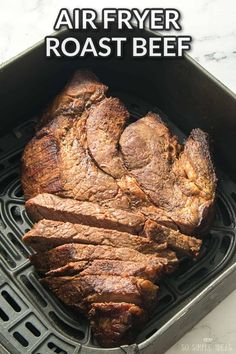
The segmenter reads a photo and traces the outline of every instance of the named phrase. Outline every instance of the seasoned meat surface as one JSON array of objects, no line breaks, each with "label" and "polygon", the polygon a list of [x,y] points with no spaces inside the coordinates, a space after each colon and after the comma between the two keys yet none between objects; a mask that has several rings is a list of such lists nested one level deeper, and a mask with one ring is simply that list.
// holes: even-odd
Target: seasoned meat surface
[{"label": "seasoned meat surface", "polygon": [[47,220],[43,219],[34,225],[32,229],[24,235],[23,239],[25,243],[33,248],[36,252],[42,252],[63,244],[70,243],[74,243],[98,245],[105,245],[115,247],[127,247],[141,252],[142,253],[154,253],[167,248],[166,240],[162,243],[153,242],[145,237],[137,236],[124,232],[120,232],[120,231],[94,227],[81,224],[75,224],[66,222]]},{"label": "seasoned meat surface", "polygon": [[[87,155],[84,145],[85,133],[83,126],[86,120],[85,108],[97,103],[100,100],[104,98],[107,87],[100,83],[92,73],[80,71],[76,73],[70,82],[66,87],[61,94],[59,94],[43,116],[40,124],[42,128],[38,130],[36,135],[29,143],[26,147],[22,159],[22,185],[26,199],[41,192],[57,193],[63,195],[77,193],[74,189],[75,188],[73,175],[78,165],[73,163],[78,159],[73,155],[78,154],[81,172],[83,166],[85,175],[91,168],[93,171],[93,182],[99,184],[100,179],[106,178],[92,163]],[[114,181],[107,177],[107,186],[95,192],[102,193],[104,189],[105,196],[116,194],[117,188]],[[70,185],[66,186],[68,175],[72,167]],[[70,156],[70,168],[68,165],[68,161],[64,158],[69,154]],[[85,187],[85,191],[89,196],[89,189]],[[51,166],[53,166],[53,172],[51,172]],[[79,124],[80,129],[76,129]],[[74,144],[70,143],[74,140]]]},{"label": "seasoned meat surface", "polygon": [[40,194],[35,197],[28,200],[25,205],[28,214],[34,221],[38,221],[42,219],[48,219],[58,221],[67,221],[73,223],[79,223],[91,226],[100,227],[108,229],[112,229],[130,233],[137,234],[142,231],[145,221],[145,217],[140,213],[134,213],[125,210],[102,206],[96,203],[76,201],[76,200],[68,198],[61,198],[52,194],[43,193],[45,194]]},{"label": "seasoned meat surface", "polygon": [[153,113],[149,113],[146,117],[142,118],[128,126],[121,135],[120,144],[125,164],[130,173],[137,179],[138,183],[154,204],[166,214],[180,229],[184,233],[191,234],[202,228],[206,217],[213,205],[215,197],[216,179],[208,147],[207,135],[199,129],[193,130],[186,142],[184,148],[179,144],[176,137],[171,134],[169,129],[161,120],[159,116]]},{"label": "seasoned meat surface", "polygon": [[126,173],[126,169],[124,167],[123,161],[118,148],[119,139],[122,132],[129,117],[129,113],[122,103],[117,98],[107,98],[92,109],[88,117],[86,125],[88,146],[90,153],[100,168],[108,174],[116,178],[121,177]]},{"label": "seasoned meat surface", "polygon": [[104,98],[107,91],[108,87],[100,82],[96,76],[90,71],[85,70],[81,70],[75,72],[73,76],[62,91],[53,101],[45,111],[39,122],[38,129],[42,128],[52,121],[56,117],[61,116],[65,116],[71,118],[76,118],[81,115],[85,109],[90,107],[95,104],[99,102]]},{"label": "seasoned meat surface", "polygon": [[[128,112],[120,100],[113,98],[108,98],[103,101],[92,109],[88,117],[86,125],[88,148],[94,160],[101,170],[114,177],[120,189],[120,193],[129,201],[129,205],[132,209],[141,205],[148,205],[149,201],[147,195],[142,190],[133,176],[129,175],[128,171],[125,167],[119,147],[119,140],[129,117],[129,113]],[[118,207],[122,207],[119,204]]]},{"label": "seasoned meat surface", "polygon": [[148,260],[140,262],[129,261],[115,260],[94,260],[92,261],[84,261],[70,262],[63,266],[52,270],[46,273],[47,276],[63,276],[80,274],[81,275],[121,275],[126,277],[131,276],[135,276],[153,281],[154,282],[159,278],[163,269],[163,263],[155,264],[149,264]]},{"label": "seasoned meat surface", "polygon": [[164,226],[160,225],[155,222],[151,220],[147,220],[144,227],[144,233],[150,240],[154,240],[160,244],[164,244],[166,243],[168,247],[183,255],[190,256],[196,258],[199,254],[202,243],[200,239],[182,234],[179,231],[173,230]]},{"label": "seasoned meat surface", "polygon": [[89,312],[89,316],[91,323],[91,327],[95,337],[100,344],[104,347],[112,347],[120,345],[129,344],[133,342],[135,338],[136,331],[140,330],[145,323],[147,319],[147,315],[143,309],[138,306],[131,303],[125,303],[123,302],[119,303],[109,302],[104,303],[96,303],[92,304]]},{"label": "seasoned meat surface", "polygon": [[[63,197],[69,197],[84,201],[101,202],[112,200],[115,206],[117,202],[125,208],[129,206],[128,198],[120,193],[119,188],[114,178],[103,172],[96,164],[90,155],[87,146],[86,122],[90,111],[90,108],[104,98],[104,85],[100,83],[92,74],[81,71],[76,73],[71,82],[72,87],[70,90],[70,84],[56,99],[44,116],[51,118],[43,119],[43,127],[37,131],[36,136],[29,142],[24,151],[22,159],[22,185],[25,197],[27,199],[43,192],[54,193]],[[72,97],[69,95],[70,104],[67,112],[65,103],[68,99],[68,90],[73,92]],[[89,104],[85,104],[87,94],[90,100]],[[50,175],[51,166],[54,166],[52,175]],[[82,103],[80,107],[77,106],[77,93],[78,95],[78,104]],[[44,163],[39,163],[43,157]],[[86,84],[83,84],[83,80],[86,80]]]},{"label": "seasoned meat surface", "polygon": [[144,254],[132,249],[124,247],[114,248],[116,247],[107,246],[79,244],[71,243],[73,244],[65,244],[48,251],[31,256],[31,260],[38,271],[43,272],[48,272],[48,271],[65,265],[70,262],[85,261],[89,261],[98,259],[101,260],[119,260],[123,261],[146,262],[159,266],[160,263],[167,267],[168,263],[170,263],[170,265],[178,263],[178,261],[174,252],[164,250],[160,250],[159,253],[149,254]]},{"label": "seasoned meat surface", "polygon": [[121,276],[99,275],[87,275],[83,276],[79,275],[78,276],[56,277],[47,277],[42,279],[41,282],[49,287],[50,290],[63,302],[67,305],[75,307],[86,313],[90,310],[92,303],[105,302],[132,302],[136,305],[149,309],[153,307],[157,301],[157,293],[159,289],[157,285],[154,285],[151,281],[133,276],[125,277]]},{"label": "seasoned meat surface", "polygon": [[[209,151],[208,136],[198,128],[192,131],[184,146],[179,143],[176,137],[172,135],[168,127],[163,123],[158,115],[150,112],[144,117],[125,127],[128,121],[129,114],[121,101],[115,98],[105,98],[106,88],[93,74],[79,70],[72,80],[45,113],[42,119],[41,128],[25,148],[22,160],[22,185],[26,198],[32,197],[43,192],[51,193],[83,201],[97,203],[104,206],[117,208],[142,213],[145,217],[174,228],[179,228],[183,233],[192,234],[205,229],[211,216],[215,197],[216,179]],[[52,173],[50,167],[54,166]]]},{"label": "seasoned meat surface", "polygon": [[212,217],[215,198],[216,178],[209,150],[208,135],[199,129],[193,129],[185,143],[181,144],[158,115],[151,112],[131,124],[131,116],[121,100],[107,95],[108,88],[90,71],[78,70],[62,91],[45,110],[38,122],[35,135],[25,148],[22,158],[22,186],[26,201],[26,209],[29,216],[36,224],[23,238],[24,242],[36,251],[31,260],[37,271],[41,273],[43,283],[65,304],[83,313],[89,318],[94,336],[103,347],[111,347],[132,343],[138,330],[143,326],[157,304],[158,282],[160,278],[176,269],[183,255],[197,259],[202,243],[200,237],[208,229]]}]

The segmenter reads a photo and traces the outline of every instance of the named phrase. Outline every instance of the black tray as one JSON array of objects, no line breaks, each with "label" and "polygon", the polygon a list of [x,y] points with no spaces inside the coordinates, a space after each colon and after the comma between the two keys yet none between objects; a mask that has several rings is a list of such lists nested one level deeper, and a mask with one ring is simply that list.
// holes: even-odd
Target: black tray
[{"label": "black tray", "polygon": [[[236,106],[235,97],[188,58],[175,60],[134,60],[128,55],[123,60],[111,59],[106,61],[86,59],[68,60],[44,59],[43,44],[39,44],[1,68],[0,77],[4,84],[0,99],[1,115],[0,160],[0,199],[1,207],[0,230],[1,246],[0,271],[0,341],[2,345],[0,352],[45,354],[56,353],[67,354],[78,353],[162,353],[178,339],[221,300],[235,288],[236,274],[235,238],[236,206],[235,163],[234,154],[236,143],[233,138],[235,127],[233,116]],[[158,111],[182,141],[191,128],[200,127],[208,131],[214,141],[217,170],[219,181],[215,220],[209,233],[205,239],[201,254],[197,262],[184,261],[178,271],[163,280],[161,286],[160,301],[150,321],[138,336],[135,344],[117,348],[101,349],[93,339],[88,324],[84,316],[77,316],[42,287],[38,280],[38,275],[27,259],[31,251],[21,241],[22,236],[32,225],[25,211],[19,177],[20,158],[23,148],[32,135],[35,122],[34,115],[64,84],[70,72],[81,66],[91,66],[101,79],[112,87],[114,96],[120,96],[125,103],[135,119],[143,115],[149,110]],[[169,118],[161,113],[160,109],[168,114]],[[148,36],[148,31],[142,34]],[[61,36],[67,35],[62,31]]]}]

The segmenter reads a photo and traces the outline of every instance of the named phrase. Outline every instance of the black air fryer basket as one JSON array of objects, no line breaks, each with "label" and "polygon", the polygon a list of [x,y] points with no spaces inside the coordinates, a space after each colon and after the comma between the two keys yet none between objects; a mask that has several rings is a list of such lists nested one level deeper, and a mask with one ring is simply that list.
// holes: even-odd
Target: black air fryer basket
[{"label": "black air fryer basket", "polygon": [[[155,354],[162,353],[178,339],[235,288],[236,280],[235,247],[236,179],[236,165],[235,161],[236,141],[235,137],[236,127],[236,99],[234,95],[189,58],[168,60],[132,59],[129,53],[122,59],[112,58],[108,60],[92,59],[45,59],[44,54],[44,45],[41,43],[1,67],[0,74],[1,89],[0,104],[1,115],[0,148],[0,201],[1,205],[0,226],[0,298],[0,353],[60,354],[91,353],[136,353]],[[112,88],[111,94],[121,97],[126,104],[134,119],[142,116],[149,110],[158,112],[182,142],[192,128],[199,127],[208,132],[213,142],[215,163],[219,180],[218,186],[215,218],[210,231],[205,238],[201,254],[197,262],[183,261],[178,270],[164,279],[161,284],[160,301],[150,321],[138,336],[135,344],[116,348],[104,349],[99,347],[91,335],[90,328],[86,319],[65,307],[39,283],[39,278],[28,258],[32,251],[21,242],[22,235],[31,228],[31,222],[25,211],[24,200],[20,185],[20,160],[23,148],[32,135],[35,122],[35,116],[56,93],[63,87],[71,72],[80,67],[89,67],[106,83]],[[104,36],[103,31],[97,31],[96,36]],[[140,35],[148,37],[150,33],[145,31]],[[59,36],[67,36],[68,32],[61,32]],[[125,35],[138,35],[134,32]],[[85,37],[86,31],[79,35]]]}]

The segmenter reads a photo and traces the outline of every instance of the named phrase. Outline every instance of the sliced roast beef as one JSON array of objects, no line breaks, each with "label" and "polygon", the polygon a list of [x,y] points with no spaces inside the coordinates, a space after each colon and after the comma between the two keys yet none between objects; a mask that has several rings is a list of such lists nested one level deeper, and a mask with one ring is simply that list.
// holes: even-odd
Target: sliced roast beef
[{"label": "sliced roast beef", "polygon": [[79,274],[92,264],[92,262],[88,260],[82,260],[84,261],[69,262],[65,265],[64,266],[60,266],[57,268],[50,270],[44,274],[46,275],[44,276],[69,276]]},{"label": "sliced roast beef", "polygon": [[210,154],[207,134],[194,128],[184,146],[180,144],[157,114],[151,113],[129,125],[129,113],[119,99],[106,97],[107,87],[100,82],[95,75],[87,71],[77,71],[65,88],[45,111],[38,123],[36,135],[26,146],[22,159],[22,185],[26,200],[27,214],[35,221],[40,221],[24,237],[24,241],[38,252],[30,258],[36,268],[45,277],[41,280],[65,304],[82,311],[89,317],[94,335],[101,344],[108,347],[129,343],[135,330],[146,320],[148,312],[156,305],[158,287],[154,284],[163,273],[175,270],[178,263],[177,254],[198,257],[202,241],[184,234],[193,235],[205,232],[211,219],[215,197],[216,178]]},{"label": "sliced roast beef", "polygon": [[116,260],[140,262],[147,262],[151,265],[159,266],[160,262],[167,268],[176,266],[178,263],[175,253],[170,251],[165,250],[161,251],[157,254],[143,254],[135,250],[123,247],[124,248],[115,248],[110,246],[90,245],[71,243],[73,244],[65,244],[48,251],[31,256],[31,260],[37,270],[43,273],[63,266],[70,262],[100,260]]},{"label": "sliced roast beef", "polygon": [[[215,197],[216,178],[210,156],[207,135],[199,129],[193,130],[184,147],[179,144],[176,137],[172,135],[167,127],[156,114],[152,113],[134,123],[129,125],[124,130],[128,112],[119,100],[105,97],[106,88],[91,74],[79,71],[43,116],[42,127],[25,149],[22,160],[22,184],[26,199],[43,192],[48,192],[82,201],[88,201],[107,206],[130,210],[138,210],[145,213],[145,217],[152,218],[156,221],[166,224],[174,228],[178,227],[184,233],[191,234],[205,228],[211,215]],[[152,208],[151,216],[146,214]]]},{"label": "sliced roast beef", "polygon": [[45,194],[40,194],[26,202],[25,206],[28,214],[32,219],[34,221],[38,221],[42,219],[47,219],[59,221],[68,221],[72,223],[77,223],[110,229],[114,229],[135,234],[139,233],[143,228],[145,221],[145,219],[142,214],[133,213],[124,210],[100,206],[95,203],[78,201],[68,198],[61,198],[52,194],[43,193]]},{"label": "sliced roast beef", "polygon": [[89,315],[92,331],[95,337],[100,344],[104,347],[112,347],[125,344],[131,344],[134,340],[136,331],[140,330],[144,324],[147,319],[145,311],[138,306],[131,303],[116,303],[109,302],[105,303],[95,303],[91,305],[91,310],[89,311]]},{"label": "sliced roast beef", "polygon": [[99,245],[105,245],[115,247],[125,247],[134,249],[143,253],[154,253],[167,248],[166,243],[160,244],[143,237],[134,235],[124,232],[113,230],[93,227],[85,225],[66,222],[47,220],[43,219],[34,225],[32,229],[24,235],[23,240],[26,244],[32,247],[36,252],[42,252],[63,244],[70,243],[77,243]]},{"label": "sliced roast beef", "polygon": [[119,261],[121,260],[95,260],[90,262],[81,261],[75,262],[70,262],[65,265],[61,267],[50,271],[46,273],[46,276],[64,276],[80,274],[81,275],[111,275],[134,276],[150,280],[154,282],[159,278],[163,269],[163,265],[161,263],[157,264],[149,264],[149,262]]},{"label": "sliced roast beef", "polygon": [[[145,222],[145,218],[142,214],[125,211],[123,210],[99,206],[98,204],[87,202],[82,202],[67,198],[63,198],[50,194],[40,194],[26,202],[26,210],[32,220],[37,221],[46,218],[56,221],[70,221],[70,223],[79,223],[85,225],[92,225],[101,228],[119,230],[133,234],[141,233],[145,235],[144,226]],[[147,220],[149,226],[145,228],[146,231],[151,230],[147,234],[159,244],[153,247],[154,252],[162,247],[160,244],[167,242],[166,235],[171,235],[172,243],[171,247],[179,252],[197,255],[202,241],[194,238],[189,238],[185,235],[179,232],[162,227],[158,227],[156,223],[152,223]],[[31,245],[34,249],[53,247],[64,242],[62,240],[65,236],[60,236],[62,241],[56,240],[57,236],[53,237],[49,237],[51,230],[55,228],[53,227],[44,230],[42,237],[47,239],[44,244],[40,242],[40,237],[36,242],[36,237]],[[72,229],[73,225],[70,225],[70,229],[66,230],[67,225],[63,225],[63,234],[67,234],[68,242],[74,242],[73,239],[77,237]],[[25,240],[31,241],[33,235],[38,236],[34,233],[41,231],[45,222],[47,226],[47,220],[39,225],[41,229],[34,229],[25,236]],[[126,235],[127,247],[131,247],[132,237]],[[133,248],[145,252],[145,246],[133,246]],[[86,241],[80,234],[80,240],[78,237],[78,242],[84,242]],[[148,252],[148,245],[146,240],[147,252],[151,253],[151,248]],[[92,239],[87,243],[96,243]],[[102,234],[96,229],[97,234]],[[176,239],[175,245],[172,241]],[[104,231],[106,236],[108,231]],[[144,241],[142,237],[139,241]],[[90,230],[88,227],[87,234]],[[73,238],[70,237],[73,233]],[[163,231],[165,235],[163,238]]]},{"label": "sliced roast beef", "polygon": [[160,225],[155,222],[151,220],[147,220],[144,227],[144,234],[151,240],[153,240],[161,244],[166,242],[169,247],[174,250],[180,254],[185,255],[196,258],[198,255],[202,244],[202,240],[189,236],[182,234],[177,230],[173,230],[164,226]]},{"label": "sliced roast beef", "polygon": [[158,287],[148,280],[136,277],[128,276],[130,277],[99,275],[92,275],[82,276],[69,277],[48,277],[41,280],[42,283],[48,286],[51,291],[63,302],[67,305],[77,308],[87,313],[91,308],[91,303],[104,302],[131,302],[139,306],[150,309],[157,303],[157,297]]}]

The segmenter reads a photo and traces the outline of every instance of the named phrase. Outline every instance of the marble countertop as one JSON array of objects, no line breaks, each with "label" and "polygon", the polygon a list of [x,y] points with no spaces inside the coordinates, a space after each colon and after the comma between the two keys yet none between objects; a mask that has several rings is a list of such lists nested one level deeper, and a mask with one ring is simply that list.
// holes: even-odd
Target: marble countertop
[{"label": "marble countertop", "polygon": [[[145,0],[145,8],[160,7],[175,7],[181,12],[183,33],[193,36],[192,50],[189,54],[220,81],[234,92],[236,91],[236,0],[200,0],[196,1],[182,0],[161,0],[157,1],[151,0]],[[0,58],[0,64],[34,44],[45,36],[51,33],[59,9],[63,7],[94,8],[99,11],[103,7],[125,7],[131,8],[135,7],[144,8],[143,3],[141,7],[136,0],[108,0],[93,1],[89,0],[72,0],[68,1],[64,0],[0,0],[0,41],[1,45]],[[236,307],[236,291],[234,291],[177,343],[168,350],[167,354],[175,354],[187,352],[209,352],[213,353],[222,352],[229,352],[236,353],[236,320],[234,316],[234,311]],[[208,346],[202,345],[207,337],[209,342]]]}]

